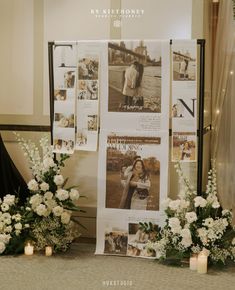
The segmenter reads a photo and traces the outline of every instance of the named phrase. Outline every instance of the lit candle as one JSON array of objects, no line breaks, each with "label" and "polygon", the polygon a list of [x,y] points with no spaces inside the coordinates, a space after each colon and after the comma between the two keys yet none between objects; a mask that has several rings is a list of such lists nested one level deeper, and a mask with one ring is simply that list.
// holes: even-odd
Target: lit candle
[{"label": "lit candle", "polygon": [[198,258],[196,254],[195,254],[191,256],[190,259],[190,270],[197,270],[197,266]]},{"label": "lit candle", "polygon": [[45,249],[45,255],[47,256],[51,256],[52,254],[52,247],[50,246],[46,246]]},{"label": "lit candle", "polygon": [[208,257],[205,253],[201,252],[198,256],[197,265],[197,272],[201,274],[203,274],[207,273],[207,263]]},{"label": "lit candle", "polygon": [[34,249],[33,245],[32,245],[29,243],[27,243],[24,248],[24,252],[26,256],[30,256],[33,255],[34,251]]}]

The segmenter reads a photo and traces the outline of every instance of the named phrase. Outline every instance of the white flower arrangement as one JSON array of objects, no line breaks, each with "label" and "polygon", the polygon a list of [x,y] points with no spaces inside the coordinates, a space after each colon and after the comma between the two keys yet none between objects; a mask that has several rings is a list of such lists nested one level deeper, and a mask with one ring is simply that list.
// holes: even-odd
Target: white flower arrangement
[{"label": "white flower arrangement", "polygon": [[184,191],[179,194],[179,198],[176,200],[167,199],[163,203],[167,217],[165,226],[160,231],[156,233],[156,242],[149,241],[147,247],[150,251],[155,251],[157,259],[165,260],[169,258],[180,259],[187,257],[193,253],[197,254],[202,251],[206,251],[211,262],[214,263],[221,262],[225,264],[228,259],[235,261],[235,229],[232,224],[232,212],[226,209],[222,210],[217,196],[216,171],[214,167],[208,172],[208,182],[206,191],[202,196],[198,196],[195,190],[190,186],[189,179],[185,178],[179,162],[175,166],[181,181],[184,187]]},{"label": "white flower arrangement", "polygon": [[[26,142],[25,140],[18,135],[16,135],[19,142],[29,161],[30,167],[32,169],[33,179],[28,182],[28,188],[31,195],[28,199],[25,207],[27,214],[25,215],[26,221],[30,226],[29,233],[31,239],[35,241],[35,247],[39,250],[43,249],[46,245],[50,245],[56,250],[63,250],[68,248],[69,244],[74,238],[78,236],[78,232],[75,231],[76,234],[72,234],[71,230],[75,227],[72,218],[72,211],[80,211],[80,209],[76,204],[76,203],[80,197],[78,190],[74,188],[65,189],[66,180],[61,173],[61,169],[64,165],[64,161],[70,156],[62,153],[59,160],[54,160],[54,156],[49,143],[48,138],[44,137],[40,140],[40,149],[31,141]],[[52,234],[45,225],[46,223],[49,227],[53,225],[53,233],[59,233],[54,241]],[[69,234],[69,238],[65,235]]]},{"label": "white flower arrangement", "polygon": [[22,209],[17,205],[18,199],[13,195],[8,194],[3,198],[3,202],[0,198],[0,204],[1,208],[0,213],[0,254],[4,254],[12,252],[11,251],[12,247],[19,247],[20,243],[20,239],[19,237],[23,231],[25,227],[25,224],[22,215]]}]

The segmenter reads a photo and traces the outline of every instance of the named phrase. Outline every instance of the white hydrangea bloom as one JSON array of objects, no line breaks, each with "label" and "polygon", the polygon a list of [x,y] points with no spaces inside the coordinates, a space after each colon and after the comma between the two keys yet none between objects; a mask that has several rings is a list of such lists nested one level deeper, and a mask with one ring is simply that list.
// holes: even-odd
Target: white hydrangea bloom
[{"label": "white hydrangea bloom", "polygon": [[54,177],[54,181],[57,186],[59,186],[63,184],[64,183],[64,179],[62,175],[55,175]]},{"label": "white hydrangea bloom", "polygon": [[3,203],[8,204],[10,206],[15,204],[15,196],[14,195],[6,194],[8,195],[4,196],[3,201]]},{"label": "white hydrangea bloom", "polygon": [[44,182],[40,184],[40,189],[45,192],[46,191],[50,190],[49,189],[49,187],[48,183]]},{"label": "white hydrangea bloom", "polygon": [[196,207],[202,207],[202,208],[206,206],[207,205],[207,201],[203,198],[200,196],[198,196],[194,198],[195,206]]},{"label": "white hydrangea bloom", "polygon": [[78,191],[79,190],[73,189],[72,188],[69,194],[71,200],[73,201],[77,201],[79,199],[80,195]]},{"label": "white hydrangea bloom", "polygon": [[68,191],[67,191],[63,189],[58,189],[56,193],[56,197],[61,201],[63,201],[69,198],[69,194]]},{"label": "white hydrangea bloom", "polygon": [[28,189],[32,191],[37,191],[39,188],[37,181],[34,179],[33,179],[29,181],[27,185],[28,185]]},{"label": "white hydrangea bloom", "polygon": [[63,208],[61,206],[57,206],[52,209],[54,215],[57,216],[61,216],[63,212]]},{"label": "white hydrangea bloom", "polygon": [[197,220],[197,214],[194,212],[187,212],[185,216],[186,219],[188,223],[191,223]]}]

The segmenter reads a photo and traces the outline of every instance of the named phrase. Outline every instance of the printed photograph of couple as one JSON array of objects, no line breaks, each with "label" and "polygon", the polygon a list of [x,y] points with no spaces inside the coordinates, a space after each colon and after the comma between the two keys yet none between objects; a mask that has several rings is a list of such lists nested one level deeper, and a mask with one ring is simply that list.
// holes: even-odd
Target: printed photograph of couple
[{"label": "printed photograph of couple", "polygon": [[99,61],[98,56],[86,56],[88,57],[80,58],[79,57],[78,64],[78,79],[81,80],[96,80],[98,79]]},{"label": "printed photograph of couple", "polygon": [[107,141],[106,185],[106,208],[113,208],[139,210],[150,210],[154,211],[159,210],[160,175],[160,162],[156,152],[156,148],[160,143],[160,138],[148,137],[116,136],[108,136]]},{"label": "printed photograph of couple", "polygon": [[173,50],[173,80],[176,81],[195,81],[196,79],[196,53],[197,51],[194,46],[188,46],[184,48],[183,47],[178,49]]},{"label": "printed photograph of couple", "polygon": [[54,85],[55,89],[61,89],[74,88],[75,86],[75,69],[67,68],[61,67],[63,68],[58,68],[55,70],[54,81]]},{"label": "printed photograph of couple", "polygon": [[109,42],[108,47],[109,77],[109,85],[108,108],[108,112],[138,112],[161,113],[161,67],[162,63],[161,58],[161,47],[160,43],[140,40],[142,41],[131,41]]},{"label": "printed photograph of couple", "polygon": [[127,251],[127,238],[128,234],[127,231],[115,228],[114,229],[113,231],[106,231],[105,234],[105,238],[104,243],[105,241],[104,253],[116,255],[126,255]]},{"label": "printed photograph of couple", "polygon": [[[128,236],[128,240],[127,255],[129,256],[150,257],[154,257],[155,253],[147,250],[146,247],[147,242],[150,241],[154,242],[156,239],[156,232],[147,232],[140,228],[139,224],[137,223],[129,223]],[[157,225],[153,225],[156,227],[157,229]]]},{"label": "printed photograph of couple", "polygon": [[55,113],[55,117],[54,121],[55,127],[68,128],[74,128],[74,114],[66,113]]},{"label": "printed photograph of couple", "polygon": [[62,152],[67,153],[71,153],[69,154],[73,153],[74,149],[74,141],[72,140],[55,139],[54,139],[53,142],[53,150],[56,154],[57,151],[58,153]]},{"label": "printed photograph of couple", "polygon": [[197,139],[196,133],[192,132],[173,132],[173,144],[172,157],[172,161],[196,161],[196,137]]},{"label": "printed photograph of couple", "polygon": [[78,83],[78,99],[81,100],[98,100],[98,81],[93,81],[79,80]]}]

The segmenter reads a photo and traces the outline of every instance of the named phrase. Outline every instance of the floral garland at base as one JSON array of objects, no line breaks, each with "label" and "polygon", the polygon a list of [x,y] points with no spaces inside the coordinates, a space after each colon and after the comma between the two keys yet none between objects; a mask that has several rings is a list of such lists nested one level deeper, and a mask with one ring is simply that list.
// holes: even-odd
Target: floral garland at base
[{"label": "floral garland at base", "polygon": [[232,223],[232,212],[228,209],[223,210],[218,200],[217,194],[216,173],[215,167],[213,162],[213,168],[209,171],[207,189],[205,193],[201,196],[197,196],[197,192],[190,186],[189,180],[185,177],[179,162],[175,166],[181,183],[184,187],[184,191],[179,194],[177,200],[166,199],[163,204],[167,218],[165,226],[160,231],[156,232],[156,238],[155,242],[149,241],[147,245],[148,250],[155,252],[157,259],[164,261],[169,260],[178,261],[188,257],[193,254],[198,254],[202,251],[206,253],[211,263],[220,263],[224,264],[229,260],[235,261],[235,229]]}]

